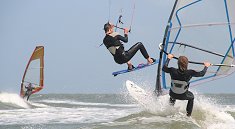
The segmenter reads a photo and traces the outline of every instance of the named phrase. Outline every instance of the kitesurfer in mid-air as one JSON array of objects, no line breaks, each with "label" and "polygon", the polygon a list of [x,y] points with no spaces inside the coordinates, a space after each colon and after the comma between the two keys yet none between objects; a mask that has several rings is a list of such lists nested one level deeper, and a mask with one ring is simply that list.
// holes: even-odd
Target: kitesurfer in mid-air
[{"label": "kitesurfer in mid-air", "polygon": [[155,62],[155,59],[151,58],[150,57],[147,52],[144,46],[141,42],[139,42],[132,46],[129,50],[125,51],[122,42],[127,43],[128,41],[128,35],[129,29],[125,28],[123,29],[124,31],[124,36],[119,35],[116,31],[115,33],[113,29],[114,27],[114,25],[108,22],[104,26],[104,30],[106,35],[103,40],[103,44],[104,43],[106,47],[113,56],[116,63],[120,64],[127,63],[128,67],[128,70],[132,70],[134,67],[131,62],[131,58],[135,55],[138,50],[139,50],[147,61],[148,64],[151,64]]},{"label": "kitesurfer in mid-air", "polygon": [[170,67],[169,69],[168,65],[170,60],[171,59],[175,56],[171,54],[168,54],[168,57],[163,67],[163,71],[170,74],[171,78],[171,86],[169,94],[170,96],[170,104],[173,105],[175,104],[176,99],[181,100],[188,100],[187,107],[186,106],[187,116],[191,116],[193,108],[194,98],[194,97],[193,93],[188,90],[190,82],[189,84],[189,82],[192,77],[203,77],[205,74],[207,70],[207,69],[211,64],[208,62],[204,62],[204,68],[202,71],[198,72],[194,70],[188,70],[188,62],[189,64],[187,57],[183,56],[180,56],[178,59],[178,69],[176,68]]}]

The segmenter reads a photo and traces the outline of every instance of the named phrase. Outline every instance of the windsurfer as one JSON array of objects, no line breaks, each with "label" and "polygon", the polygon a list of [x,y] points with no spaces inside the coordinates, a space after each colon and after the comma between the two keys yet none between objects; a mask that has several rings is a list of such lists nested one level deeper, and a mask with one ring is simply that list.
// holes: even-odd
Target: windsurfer
[{"label": "windsurfer", "polygon": [[151,58],[150,57],[147,52],[144,46],[141,42],[139,42],[132,46],[129,50],[125,51],[124,48],[123,44],[121,42],[127,43],[128,41],[128,35],[129,29],[125,28],[124,29],[124,37],[120,35],[116,32],[114,32],[113,27],[114,29],[114,25],[108,22],[104,26],[104,30],[106,35],[103,40],[103,42],[107,48],[113,56],[116,63],[120,64],[127,63],[128,67],[128,70],[132,70],[134,67],[131,62],[131,58],[135,55],[138,50],[140,50],[145,59],[147,59],[148,64],[151,64],[155,62],[155,59]]},{"label": "windsurfer", "polygon": [[186,106],[187,116],[191,116],[193,108],[194,98],[194,97],[193,93],[188,90],[190,82],[189,84],[189,82],[192,77],[203,77],[205,74],[207,70],[207,69],[211,64],[208,62],[204,62],[204,68],[202,71],[198,72],[194,70],[188,70],[188,61],[187,57],[183,56],[180,56],[178,60],[178,69],[171,67],[169,69],[168,65],[170,60],[171,59],[175,56],[171,54],[168,54],[168,57],[163,67],[163,71],[170,74],[171,78],[171,86],[169,94],[170,96],[170,104],[173,105],[175,104],[176,99],[181,100],[188,100],[187,107]]},{"label": "windsurfer", "polygon": [[25,98],[27,95],[27,102],[29,98],[32,93],[33,89],[35,89],[35,87],[32,87],[32,84],[30,82],[27,87],[25,85],[26,90],[27,89],[24,96]]}]

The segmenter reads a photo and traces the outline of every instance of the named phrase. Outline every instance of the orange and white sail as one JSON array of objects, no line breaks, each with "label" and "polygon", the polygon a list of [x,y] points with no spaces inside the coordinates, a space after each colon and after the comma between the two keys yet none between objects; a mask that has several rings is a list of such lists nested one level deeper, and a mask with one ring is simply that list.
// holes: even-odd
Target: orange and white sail
[{"label": "orange and white sail", "polygon": [[43,89],[44,85],[44,47],[42,46],[37,46],[34,51],[29,60],[27,65],[22,79],[21,86],[20,96],[24,97],[25,94],[27,90],[26,88],[30,83],[32,87],[34,87],[32,94],[38,92]]}]

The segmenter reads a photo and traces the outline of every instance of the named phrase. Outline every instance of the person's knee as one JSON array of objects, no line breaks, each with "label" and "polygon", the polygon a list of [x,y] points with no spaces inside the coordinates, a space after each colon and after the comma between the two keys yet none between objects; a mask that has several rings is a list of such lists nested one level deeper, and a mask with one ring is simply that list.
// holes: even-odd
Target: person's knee
[{"label": "person's knee", "polygon": [[191,100],[195,99],[194,98],[194,94],[192,92],[188,91],[187,95],[186,93],[187,98],[189,98]]},{"label": "person's knee", "polygon": [[188,95],[188,100],[192,100],[193,101],[194,99],[194,95],[193,94],[189,96]]},{"label": "person's knee", "polygon": [[140,42],[135,43],[139,46],[143,46],[143,44],[144,43]]},{"label": "person's knee", "polygon": [[194,96],[193,93],[190,97],[192,101],[194,100]]}]

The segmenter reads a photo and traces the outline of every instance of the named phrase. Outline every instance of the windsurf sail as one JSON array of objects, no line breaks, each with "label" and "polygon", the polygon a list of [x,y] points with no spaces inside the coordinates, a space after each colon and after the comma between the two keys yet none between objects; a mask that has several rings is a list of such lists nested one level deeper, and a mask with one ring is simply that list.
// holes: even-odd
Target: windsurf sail
[{"label": "windsurf sail", "polygon": [[[162,44],[163,51],[160,52],[160,56],[156,81],[156,87],[155,91],[159,94],[161,94],[162,90],[170,88],[170,76],[162,71],[162,66],[165,62],[167,57],[167,53],[172,53],[176,58],[182,55],[187,56],[191,63],[189,66],[190,69],[201,71],[203,68],[203,62],[208,61],[215,66],[209,68],[205,76],[201,78],[193,78],[191,82],[190,81],[190,86],[197,85],[209,81],[225,77],[233,73],[235,70],[234,63],[235,65],[235,57],[234,59],[235,51],[234,49],[235,45],[235,0],[176,0],[169,18]],[[169,65],[171,67],[178,67],[177,60],[172,59]]]},{"label": "windsurf sail", "polygon": [[42,46],[37,46],[34,51],[29,60],[24,73],[21,84],[20,96],[23,97],[25,96],[27,89],[27,88],[30,84],[33,88],[32,93],[33,94],[37,92],[38,92],[43,89],[44,85],[44,47]]}]

